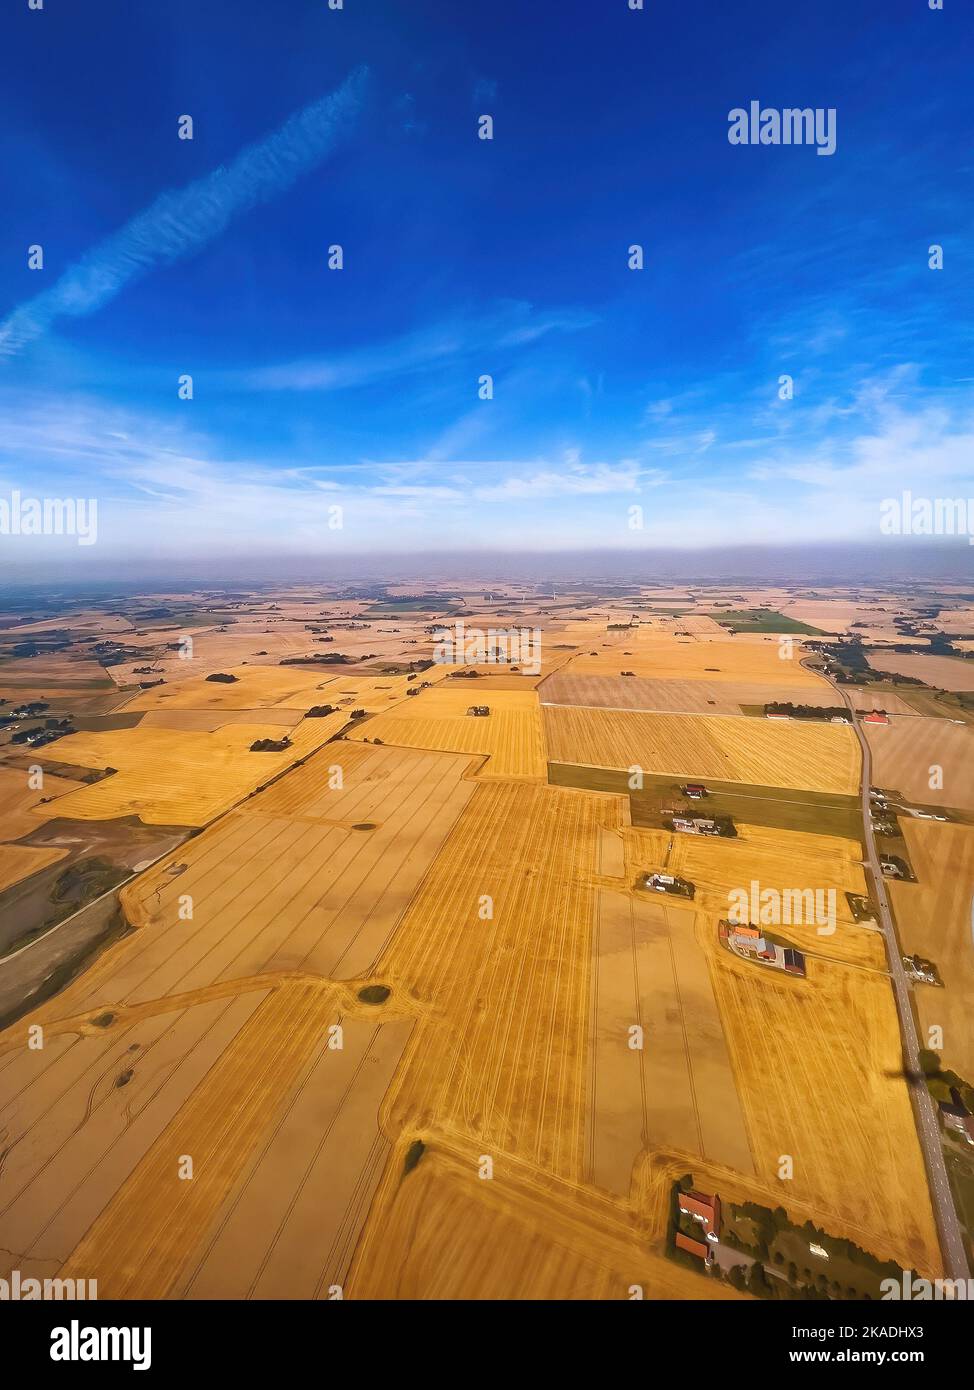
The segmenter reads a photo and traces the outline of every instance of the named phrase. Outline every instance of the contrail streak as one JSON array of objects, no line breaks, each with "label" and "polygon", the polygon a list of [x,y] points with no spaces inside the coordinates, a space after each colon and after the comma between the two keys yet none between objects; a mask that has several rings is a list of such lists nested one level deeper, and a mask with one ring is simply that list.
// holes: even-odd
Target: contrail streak
[{"label": "contrail streak", "polygon": [[102,307],[126,287],[158,267],[168,265],[199,250],[220,235],[235,217],[287,191],[298,179],[318,165],[352,129],[363,107],[368,80],[367,69],[358,69],[333,93],[297,112],[273,133],[241,150],[229,165],[221,166],[180,189],[164,193],[120,229],[88,250],[52,287],[17,307],[0,325],[0,354],[12,356],[62,316],[85,316]]}]

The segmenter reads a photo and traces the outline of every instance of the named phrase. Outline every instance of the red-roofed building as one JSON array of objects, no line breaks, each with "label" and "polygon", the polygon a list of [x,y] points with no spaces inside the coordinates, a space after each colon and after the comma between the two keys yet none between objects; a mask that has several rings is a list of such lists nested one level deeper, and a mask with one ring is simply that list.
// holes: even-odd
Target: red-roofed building
[{"label": "red-roofed building", "polygon": [[877,725],[889,725],[889,716],[883,711],[873,710],[863,716],[863,723]]},{"label": "red-roofed building", "polygon": [[684,1235],[678,1231],[675,1238],[675,1244],[677,1248],[685,1251],[706,1261],[710,1258],[710,1252],[707,1246]]},{"label": "red-roofed building", "polygon": [[696,1190],[679,1194],[679,1210],[700,1224],[707,1239],[715,1242],[719,1239],[720,1219],[720,1199],[716,1193],[712,1197]]}]

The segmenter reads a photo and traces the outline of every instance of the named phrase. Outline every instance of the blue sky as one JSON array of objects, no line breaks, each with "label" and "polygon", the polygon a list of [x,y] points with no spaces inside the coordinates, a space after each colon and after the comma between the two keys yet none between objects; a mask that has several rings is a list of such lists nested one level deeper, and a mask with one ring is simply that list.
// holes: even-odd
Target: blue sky
[{"label": "blue sky", "polygon": [[[905,488],[935,496],[974,496],[971,203],[973,14],[961,0],[883,0],[662,4],[632,13],[626,0],[348,0],[335,12],[322,0],[170,0],[163,6],[108,0],[29,11],[25,0],[3,14],[0,144],[6,212],[0,237],[0,494],[98,498],[98,546],[4,536],[0,560],[26,567],[227,558],[460,549],[565,550],[877,539],[879,501]],[[728,112],[755,99],[764,106],[836,108],[837,150],[728,144]],[[27,269],[27,247],[44,246],[44,270]],[[645,246],[645,269],[627,268],[630,244]],[[494,116],[494,140],[477,139],[478,116]],[[928,269],[930,244],[944,245],[944,270]],[[344,247],[344,269],[328,270],[328,246]],[[193,400],[178,399],[178,378],[193,375]],[[194,139],[177,138],[178,118],[192,115]],[[781,375],[794,378],[794,400],[778,399]],[[477,397],[482,374],[494,378],[493,400]]]}]

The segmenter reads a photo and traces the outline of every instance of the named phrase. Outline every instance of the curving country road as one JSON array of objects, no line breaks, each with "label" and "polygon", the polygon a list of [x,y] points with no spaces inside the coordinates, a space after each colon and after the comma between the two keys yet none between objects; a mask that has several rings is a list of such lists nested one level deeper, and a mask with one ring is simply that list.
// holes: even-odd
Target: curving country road
[{"label": "curving country road", "polygon": [[869,792],[872,780],[871,749],[856,712],[852,697],[820,667],[813,667],[815,674],[822,675],[838,693],[849,710],[862,752],[862,812],[866,856],[872,880],[899,1017],[903,1050],[917,1131],[924,1157],[945,1272],[948,1278],[967,1280],[970,1276],[964,1236],[957,1214],[947,1175],[936,1108],[922,1075],[919,1056],[920,1048],[906,974],[872,828]]}]

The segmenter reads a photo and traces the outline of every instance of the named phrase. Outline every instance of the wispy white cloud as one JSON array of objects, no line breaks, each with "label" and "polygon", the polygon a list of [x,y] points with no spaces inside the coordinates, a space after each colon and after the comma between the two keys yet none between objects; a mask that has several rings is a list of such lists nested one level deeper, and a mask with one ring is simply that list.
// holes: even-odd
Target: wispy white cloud
[{"label": "wispy white cloud", "polygon": [[425,370],[451,358],[500,352],[533,344],[549,334],[573,332],[594,325],[598,319],[589,312],[571,309],[536,310],[531,304],[507,300],[488,312],[459,315],[387,341],[325,357],[306,358],[235,373],[220,373],[213,380],[223,387],[276,391],[333,391],[359,387]]},{"label": "wispy white cloud", "polygon": [[[508,476],[495,483],[475,488],[474,495],[480,500],[515,500],[532,498],[592,496],[639,491],[641,486],[660,484],[664,476],[655,470],[650,471],[631,461],[624,461],[617,465],[603,464],[590,465],[569,461],[568,465],[560,469],[541,467],[530,472]],[[471,465],[476,473],[479,466]]]},{"label": "wispy white cloud", "polygon": [[187,257],[218,237],[235,217],[287,191],[303,175],[315,168],[351,130],[364,104],[368,77],[365,69],[354,72],[336,91],[295,113],[273,133],[244,148],[228,165],[222,166],[178,190],[167,191],[115,233],[91,248],[48,289],[15,309],[0,326],[0,354],[10,356],[41,335],[60,317],[90,315],[152,270]]}]

